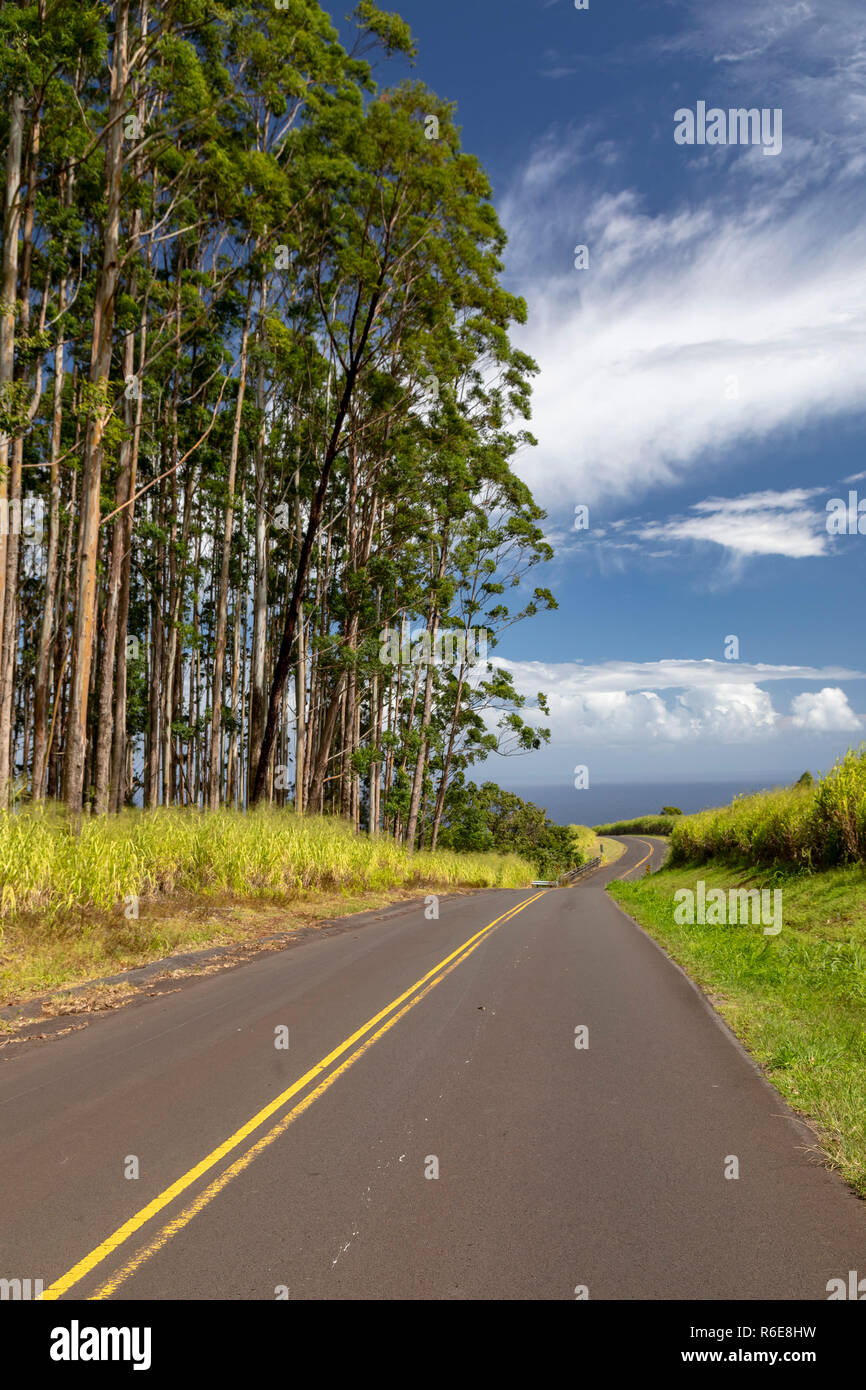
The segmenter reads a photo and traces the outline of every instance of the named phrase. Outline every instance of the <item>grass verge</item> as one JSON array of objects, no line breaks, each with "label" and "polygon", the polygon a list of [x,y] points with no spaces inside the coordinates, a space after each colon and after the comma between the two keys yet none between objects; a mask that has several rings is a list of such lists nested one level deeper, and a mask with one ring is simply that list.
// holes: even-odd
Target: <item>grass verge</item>
[{"label": "grass verge", "polygon": [[590,827],[573,824],[568,827],[574,847],[578,855],[578,863],[585,863],[599,856],[605,864],[613,861],[625,853],[625,846],[618,841],[600,838]]},{"label": "grass verge", "polygon": [[605,865],[616,861],[626,853],[627,846],[619,840],[603,837],[599,837],[597,841],[602,860]]},{"label": "grass verge", "polygon": [[[709,995],[712,1002],[790,1106],[810,1121],[832,1162],[858,1192],[866,1197],[866,870],[859,864],[812,874],[761,873],[757,870],[708,864],[670,867],[636,883],[613,882],[610,893]],[[726,926],[676,924],[674,891],[685,888],[695,891],[700,879],[710,888],[781,888],[784,924],[778,936],[766,937],[760,925]]]}]

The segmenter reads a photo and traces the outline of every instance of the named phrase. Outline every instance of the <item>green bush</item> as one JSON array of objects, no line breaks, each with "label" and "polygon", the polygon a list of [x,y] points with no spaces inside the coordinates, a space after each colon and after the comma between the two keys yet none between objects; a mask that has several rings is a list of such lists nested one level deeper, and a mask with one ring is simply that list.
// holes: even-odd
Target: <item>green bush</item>
[{"label": "green bush", "polygon": [[462,851],[491,851],[519,856],[522,860],[531,862],[538,878],[554,879],[561,873],[578,866],[583,860],[570,828],[548,821],[546,810],[488,781],[480,786],[463,781],[462,776],[452,783],[447,792],[439,846]]}]

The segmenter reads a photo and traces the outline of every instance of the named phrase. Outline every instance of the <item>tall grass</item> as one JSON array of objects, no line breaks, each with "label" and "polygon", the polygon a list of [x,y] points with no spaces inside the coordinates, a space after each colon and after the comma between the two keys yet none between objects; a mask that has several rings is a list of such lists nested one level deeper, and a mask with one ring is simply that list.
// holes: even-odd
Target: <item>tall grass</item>
[{"label": "tall grass", "polygon": [[658,814],[644,816],[596,826],[595,831],[597,835],[629,835],[636,834],[669,835],[675,825],[679,823],[680,817]]},{"label": "tall grass", "polygon": [[481,887],[518,887],[530,882],[533,867],[518,856],[445,851],[410,853],[391,839],[356,834],[341,821],[327,817],[297,817],[289,812],[265,809],[246,813],[229,810],[210,812],[180,809],[129,810],[116,817],[85,819],[78,834],[59,808],[50,806],[0,814],[0,916],[33,911],[49,917],[78,908],[113,910],[133,895],[142,901],[164,899],[177,895],[279,897],[318,890],[354,892],[426,885]]},{"label": "tall grass", "polygon": [[597,836],[590,828],[582,825],[572,824],[568,827],[576,853],[578,866],[600,855],[601,849]]},{"label": "tall grass", "polygon": [[816,785],[780,789],[737,798],[729,807],[707,810],[678,821],[671,833],[671,864],[701,863],[714,858],[730,862],[749,862],[756,865],[822,869],[866,860],[866,744],[858,750],[850,749]]}]

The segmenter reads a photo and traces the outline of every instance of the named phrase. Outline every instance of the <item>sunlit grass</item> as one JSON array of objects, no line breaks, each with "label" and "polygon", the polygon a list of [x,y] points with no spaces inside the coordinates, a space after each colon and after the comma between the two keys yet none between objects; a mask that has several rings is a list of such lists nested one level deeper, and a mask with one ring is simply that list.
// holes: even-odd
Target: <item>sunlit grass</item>
[{"label": "sunlit grass", "polygon": [[265,934],[385,904],[417,891],[525,887],[534,875],[533,865],[515,855],[426,851],[412,855],[391,839],[356,834],[345,823],[333,817],[301,817],[279,810],[202,812],[178,809],[125,812],[118,817],[84,819],[78,834],[61,808],[49,806],[0,815],[0,1003],[118,972],[178,951],[253,939]]},{"label": "sunlit grass", "polygon": [[573,824],[568,827],[580,858],[579,863],[585,863],[599,857],[606,864],[614,861],[626,853],[626,846],[619,841],[600,837],[587,826]]},{"label": "sunlit grass", "polygon": [[568,828],[574,845],[579,857],[578,863],[585,863],[594,858],[599,856],[601,852],[600,842],[594,832],[587,826],[572,824]]},{"label": "sunlit grass", "polygon": [[[715,864],[668,868],[634,883],[616,882],[609,890],[712,997],[714,1003],[791,1106],[814,1122],[826,1149],[846,1178],[866,1196],[866,870],[859,864],[816,873],[745,870]],[[674,891],[685,887],[694,890],[699,879],[707,888],[760,887],[782,889],[783,925],[779,936],[766,937],[761,926],[678,925],[674,920]]]},{"label": "sunlit grass", "polygon": [[671,832],[671,863],[695,863],[718,857],[728,862],[823,868],[866,859],[866,744],[858,750],[850,750],[818,784],[775,790],[737,798],[730,806],[708,810],[682,818]]},{"label": "sunlit grass", "polygon": [[432,884],[474,887],[518,887],[532,878],[532,867],[515,855],[457,853],[448,850],[410,854],[392,839],[358,835],[337,818],[296,816],[292,812],[265,810],[243,813],[230,810],[206,812],[178,809],[128,811],[117,817],[84,819],[78,834],[59,808],[0,814],[0,915],[37,911],[49,917],[83,908],[111,910],[133,897],[157,901],[177,894],[265,896],[298,893],[312,889],[356,891]]},{"label": "sunlit grass", "polygon": [[658,836],[665,836],[670,834],[674,826],[680,820],[678,816],[659,815],[642,816],[601,825],[595,827],[596,834],[604,836],[617,835],[635,835],[646,834]]}]

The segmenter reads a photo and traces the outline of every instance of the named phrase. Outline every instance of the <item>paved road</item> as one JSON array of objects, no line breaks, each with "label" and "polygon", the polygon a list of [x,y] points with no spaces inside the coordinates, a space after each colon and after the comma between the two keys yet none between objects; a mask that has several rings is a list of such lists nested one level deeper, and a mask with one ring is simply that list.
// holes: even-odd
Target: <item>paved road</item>
[{"label": "paved road", "polygon": [[[0,1277],[41,1278],[51,1296],[159,1299],[273,1299],[279,1287],[292,1299],[573,1299],[580,1285],[595,1299],[825,1299],[827,1280],[866,1267],[866,1206],[807,1153],[810,1139],[685,977],[602,891],[608,880],[660,862],[660,844],[629,838],[626,857],[569,890],[488,893],[443,899],[437,921],[417,905],[258,960],[99,1020],[81,1033],[0,1053]],[[728,1155],[739,1159],[739,1180],[724,1178]],[[588,1048],[575,1047],[577,1028],[588,1028]],[[274,1046],[280,1028],[289,1029],[288,1049]]]}]

